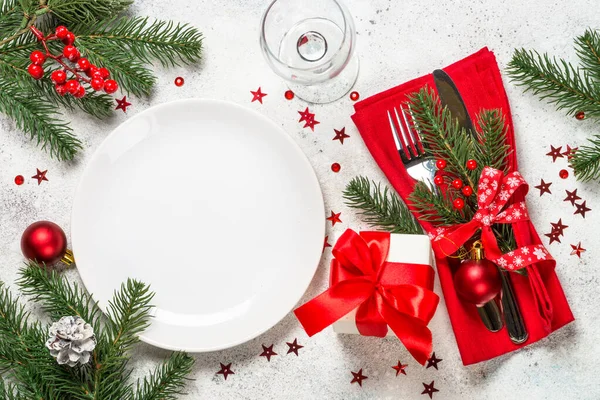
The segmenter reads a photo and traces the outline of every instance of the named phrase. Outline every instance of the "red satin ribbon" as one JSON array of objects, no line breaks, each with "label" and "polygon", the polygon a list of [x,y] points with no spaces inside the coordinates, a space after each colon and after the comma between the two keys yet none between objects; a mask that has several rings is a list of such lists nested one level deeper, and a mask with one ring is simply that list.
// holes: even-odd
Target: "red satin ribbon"
[{"label": "red satin ribbon", "polygon": [[432,348],[432,335],[427,325],[435,313],[439,298],[432,290],[434,274],[433,268],[428,265],[387,262],[390,243],[390,234],[385,232],[363,232],[359,234],[348,228],[337,242],[332,251],[334,258],[331,263],[331,285],[329,289],[294,311],[298,319],[309,336],[314,335],[357,308],[356,324],[361,335],[383,337],[387,334],[388,325],[410,353],[419,363],[424,364],[431,354]]}]

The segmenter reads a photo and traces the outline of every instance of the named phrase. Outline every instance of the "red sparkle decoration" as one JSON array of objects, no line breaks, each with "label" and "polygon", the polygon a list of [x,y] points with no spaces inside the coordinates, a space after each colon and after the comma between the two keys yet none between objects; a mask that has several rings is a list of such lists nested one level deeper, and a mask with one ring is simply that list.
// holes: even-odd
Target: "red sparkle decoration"
[{"label": "red sparkle decoration", "polygon": [[566,169],[562,169],[559,173],[559,177],[563,179],[564,179],[568,178],[569,174],[569,173]]},{"label": "red sparkle decoration", "polygon": [[36,168],[37,172],[36,175],[35,175],[30,178],[35,179],[37,179],[38,183],[38,185],[40,185],[42,181],[48,181],[47,177],[46,179],[46,174],[48,170],[40,171],[40,170]]},{"label": "red sparkle decoration", "polygon": [[545,236],[546,236],[550,239],[549,244],[551,244],[555,241],[561,243],[560,236],[559,232],[552,230],[551,233],[545,234]]},{"label": "red sparkle decoration", "polygon": [[305,123],[303,127],[305,128],[309,127],[313,132],[314,130],[314,126],[320,123],[320,122],[315,120],[315,114],[310,112],[308,107],[306,107],[305,111],[297,111],[300,115],[299,123],[304,121]]},{"label": "red sparkle decoration", "polygon": [[332,222],[332,226],[334,226],[337,222],[342,223],[342,220],[339,218],[341,214],[341,212],[339,213],[334,213],[332,210],[331,212],[331,216],[327,218],[326,219]]},{"label": "red sparkle decoration", "polygon": [[298,350],[305,347],[297,343],[297,339],[294,339],[294,341],[290,343],[291,342],[286,342],[286,343],[289,347],[287,354],[293,353],[297,356],[299,355]]},{"label": "red sparkle decoration", "polygon": [[548,193],[551,194],[551,192],[549,188],[552,183],[553,182],[546,183],[542,178],[541,181],[540,185],[534,187],[540,190],[540,195],[541,197],[544,193]]},{"label": "red sparkle decoration", "polygon": [[425,389],[424,390],[421,394],[425,394],[429,395],[430,399],[434,398],[433,397],[433,393],[438,392],[440,391],[434,387],[434,382],[433,380],[430,384],[422,383],[423,384]]},{"label": "red sparkle decoration", "polygon": [[568,145],[566,146],[567,150],[561,154],[567,157],[568,160],[571,160],[574,154],[578,147],[572,148]]},{"label": "red sparkle decoration", "polygon": [[340,130],[334,129],[335,135],[335,137],[331,140],[339,140],[342,146],[345,138],[349,138],[350,136],[345,133],[345,127],[344,127]]},{"label": "red sparkle decoration", "polygon": [[341,167],[339,163],[333,163],[331,166],[331,170],[336,173],[338,173],[341,169]]},{"label": "red sparkle decoration", "polygon": [[328,241],[328,236],[325,236],[324,240],[323,251],[328,247],[332,247],[330,243]]},{"label": "red sparkle decoration", "polygon": [[176,77],[175,81],[174,79],[174,84],[178,87],[180,87],[184,85],[184,78],[182,77]]},{"label": "red sparkle decoration", "polygon": [[263,103],[262,98],[263,100],[263,97],[267,96],[267,94],[262,92],[261,89],[261,87],[260,87],[256,90],[258,91],[251,91],[249,92],[253,95],[253,99],[250,101],[253,102],[258,100],[261,104]]},{"label": "red sparkle decoration", "polygon": [[585,218],[586,211],[587,212],[592,210],[586,206],[586,201],[583,201],[583,202],[579,204],[575,204],[575,206],[577,209],[574,213],[574,215],[579,214],[581,214],[582,217]]},{"label": "red sparkle decoration", "polygon": [[585,119],[585,113],[582,111],[579,112],[575,114],[575,118],[578,120],[582,120]]},{"label": "red sparkle decoration", "polygon": [[357,101],[360,97],[359,93],[356,91],[354,91],[350,93],[350,99],[353,101]]},{"label": "red sparkle decoration", "polygon": [[571,244],[570,246],[571,246],[573,250],[571,251],[570,255],[577,255],[580,259],[581,257],[581,253],[585,252],[587,250],[581,247],[581,242],[580,242],[576,245]]},{"label": "red sparkle decoration", "polygon": [[293,91],[291,90],[287,90],[284,94],[285,99],[290,100],[292,100],[294,97],[295,96]]},{"label": "red sparkle decoration", "polygon": [[268,362],[270,362],[271,357],[276,355],[278,354],[273,351],[273,346],[275,345],[268,346],[262,345],[263,351],[260,355],[262,357],[266,357]]},{"label": "red sparkle decoration", "polygon": [[217,374],[221,374],[223,375],[225,380],[227,380],[228,375],[233,374],[235,374],[231,369],[232,362],[226,365],[222,363],[220,363],[220,365],[221,369],[217,372]]},{"label": "red sparkle decoration", "polygon": [[126,113],[128,107],[132,105],[131,103],[127,101],[126,96],[125,96],[121,99],[115,99],[115,100],[117,103],[115,110],[119,110],[119,109],[123,110],[124,113]]},{"label": "red sparkle decoration", "polygon": [[551,151],[545,155],[551,156],[553,160],[553,162],[555,162],[557,158],[562,158],[564,157],[562,153],[561,152],[562,146],[560,146],[557,148],[551,145]]},{"label": "red sparkle decoration", "polygon": [[567,194],[567,197],[562,201],[569,201],[574,207],[576,201],[581,199],[581,197],[577,195],[577,189],[575,189],[575,190],[571,192],[567,190],[565,190]]},{"label": "red sparkle decoration", "polygon": [[563,230],[564,231],[568,226],[563,224],[562,222],[562,218],[556,223],[551,223],[552,227],[552,231],[557,231],[560,236],[564,236]]},{"label": "red sparkle decoration", "polygon": [[17,175],[14,179],[15,184],[20,186],[21,185],[24,183],[25,179],[22,175]]},{"label": "red sparkle decoration", "polygon": [[396,370],[396,376],[397,376],[401,373],[405,375],[407,375],[405,369],[408,365],[401,364],[401,363],[399,360],[398,363],[396,366],[392,366],[393,369]]},{"label": "red sparkle decoration", "polygon": [[363,375],[362,371],[364,371],[361,369],[357,372],[355,372],[351,371],[352,375],[353,375],[353,379],[351,380],[351,384],[356,383],[358,383],[362,388],[362,381],[368,379],[368,377],[364,375]]},{"label": "red sparkle decoration", "polygon": [[438,370],[438,366],[437,364],[443,360],[436,357],[435,352],[433,352],[431,356],[427,361],[427,364],[426,369],[433,367],[437,370]]}]

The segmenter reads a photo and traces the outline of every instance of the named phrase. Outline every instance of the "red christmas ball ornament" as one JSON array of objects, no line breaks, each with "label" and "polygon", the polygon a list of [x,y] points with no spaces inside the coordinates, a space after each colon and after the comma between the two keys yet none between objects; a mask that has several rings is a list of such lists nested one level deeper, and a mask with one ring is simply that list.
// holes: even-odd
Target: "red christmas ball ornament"
[{"label": "red christmas ball ornament", "polygon": [[439,186],[443,184],[444,183],[444,179],[443,176],[439,175],[436,175],[434,178],[434,183]]},{"label": "red christmas ball ornament", "polygon": [[462,210],[464,207],[465,203],[463,199],[461,198],[456,198],[453,202],[453,207],[459,210]]},{"label": "red christmas ball ornament", "polygon": [[30,55],[30,59],[32,63],[41,66],[45,62],[46,58],[45,54],[38,50],[34,50]]},{"label": "red christmas ball ornament", "polygon": [[61,70],[57,70],[52,72],[51,77],[52,81],[53,81],[57,84],[62,84],[66,82],[67,75],[65,71]]},{"label": "red christmas ball ornament", "polygon": [[48,221],[38,221],[27,227],[23,233],[21,240],[21,249],[24,256],[28,259],[37,261],[38,263],[53,264],[61,260],[69,266],[73,261],[73,256],[71,251],[67,249],[67,239],[63,230],[55,223]]},{"label": "red christmas ball ornament", "polygon": [[30,64],[28,67],[28,72],[34,79],[38,80],[42,78],[44,74],[44,71],[42,67],[36,64]]},{"label": "red christmas ball ornament", "polygon": [[442,170],[446,168],[447,164],[446,160],[440,159],[436,161],[436,167],[440,170]]},{"label": "red christmas ball ornament", "polygon": [[496,265],[483,257],[483,248],[480,242],[475,242],[472,251],[472,259],[463,261],[454,275],[453,281],[458,296],[464,301],[480,306],[492,300],[500,293],[502,284],[500,273]]},{"label": "red christmas ball ornament", "polygon": [[469,195],[470,197],[473,193],[473,189],[469,186],[464,186],[461,191],[462,191],[463,194],[468,197]]},{"label": "red christmas ball ornament", "polygon": [[452,186],[457,190],[462,188],[463,186],[463,182],[462,180],[457,178],[452,181]]},{"label": "red christmas ball ornament", "polygon": [[473,159],[469,159],[466,164],[467,169],[471,170],[475,170],[477,168],[478,164],[477,164],[476,160]]},{"label": "red christmas ball ornament", "polygon": [[111,94],[117,91],[118,89],[118,85],[116,81],[114,80],[106,80],[104,84],[104,91],[109,94]]},{"label": "red christmas ball ornament", "polygon": [[55,33],[57,38],[62,40],[63,39],[64,39],[69,31],[68,30],[65,26],[59,25],[61,26],[57,26]]}]

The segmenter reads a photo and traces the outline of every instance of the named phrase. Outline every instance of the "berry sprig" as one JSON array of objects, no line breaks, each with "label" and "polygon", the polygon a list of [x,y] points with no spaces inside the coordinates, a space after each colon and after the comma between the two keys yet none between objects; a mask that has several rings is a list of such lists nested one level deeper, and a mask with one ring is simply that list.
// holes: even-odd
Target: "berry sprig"
[{"label": "berry sprig", "polygon": [[[85,97],[86,90],[82,83],[88,83],[94,91],[103,91],[111,95],[118,90],[118,84],[115,80],[109,79],[110,73],[108,69],[96,67],[87,58],[81,57],[80,52],[74,44],[76,39],[75,35],[64,26],[58,26],[53,34],[46,36],[34,26],[30,26],[30,30],[43,45],[45,52],[34,50],[30,55],[31,64],[27,67],[28,72],[36,81],[44,77],[43,65],[48,58],[52,59],[63,67],[52,72],[50,78],[54,82],[57,93],[62,96],[68,93],[77,98]],[[53,40],[61,40],[65,46],[61,54],[55,55],[49,50],[47,42]],[[71,65],[64,61],[69,60]]]},{"label": "berry sprig", "polygon": [[[451,181],[451,186],[458,191],[462,192],[465,197],[470,197],[473,193],[473,189],[471,186],[465,185],[461,179],[457,178]],[[453,200],[453,207],[458,210],[462,210],[465,205],[464,199],[458,197]],[[478,165],[475,159],[469,159],[466,164],[466,168],[471,171],[476,169]],[[438,159],[436,162],[436,167],[440,170],[444,170],[447,165],[447,161],[443,159]],[[434,183],[438,186],[444,185],[444,177],[441,175],[436,175],[434,178]]]}]

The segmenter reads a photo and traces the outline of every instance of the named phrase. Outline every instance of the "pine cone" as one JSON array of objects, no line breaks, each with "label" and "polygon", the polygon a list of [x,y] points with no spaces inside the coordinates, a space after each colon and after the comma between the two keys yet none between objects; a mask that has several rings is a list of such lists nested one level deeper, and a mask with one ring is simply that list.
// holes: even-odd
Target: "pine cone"
[{"label": "pine cone", "polygon": [[90,358],[90,352],[96,347],[96,338],[94,334],[92,326],[77,316],[66,316],[61,318],[58,322],[53,323],[49,330],[51,336],[46,343],[46,347],[50,350],[50,354],[57,359],[58,364],[66,364],[72,367],[78,364],[86,364]]}]

